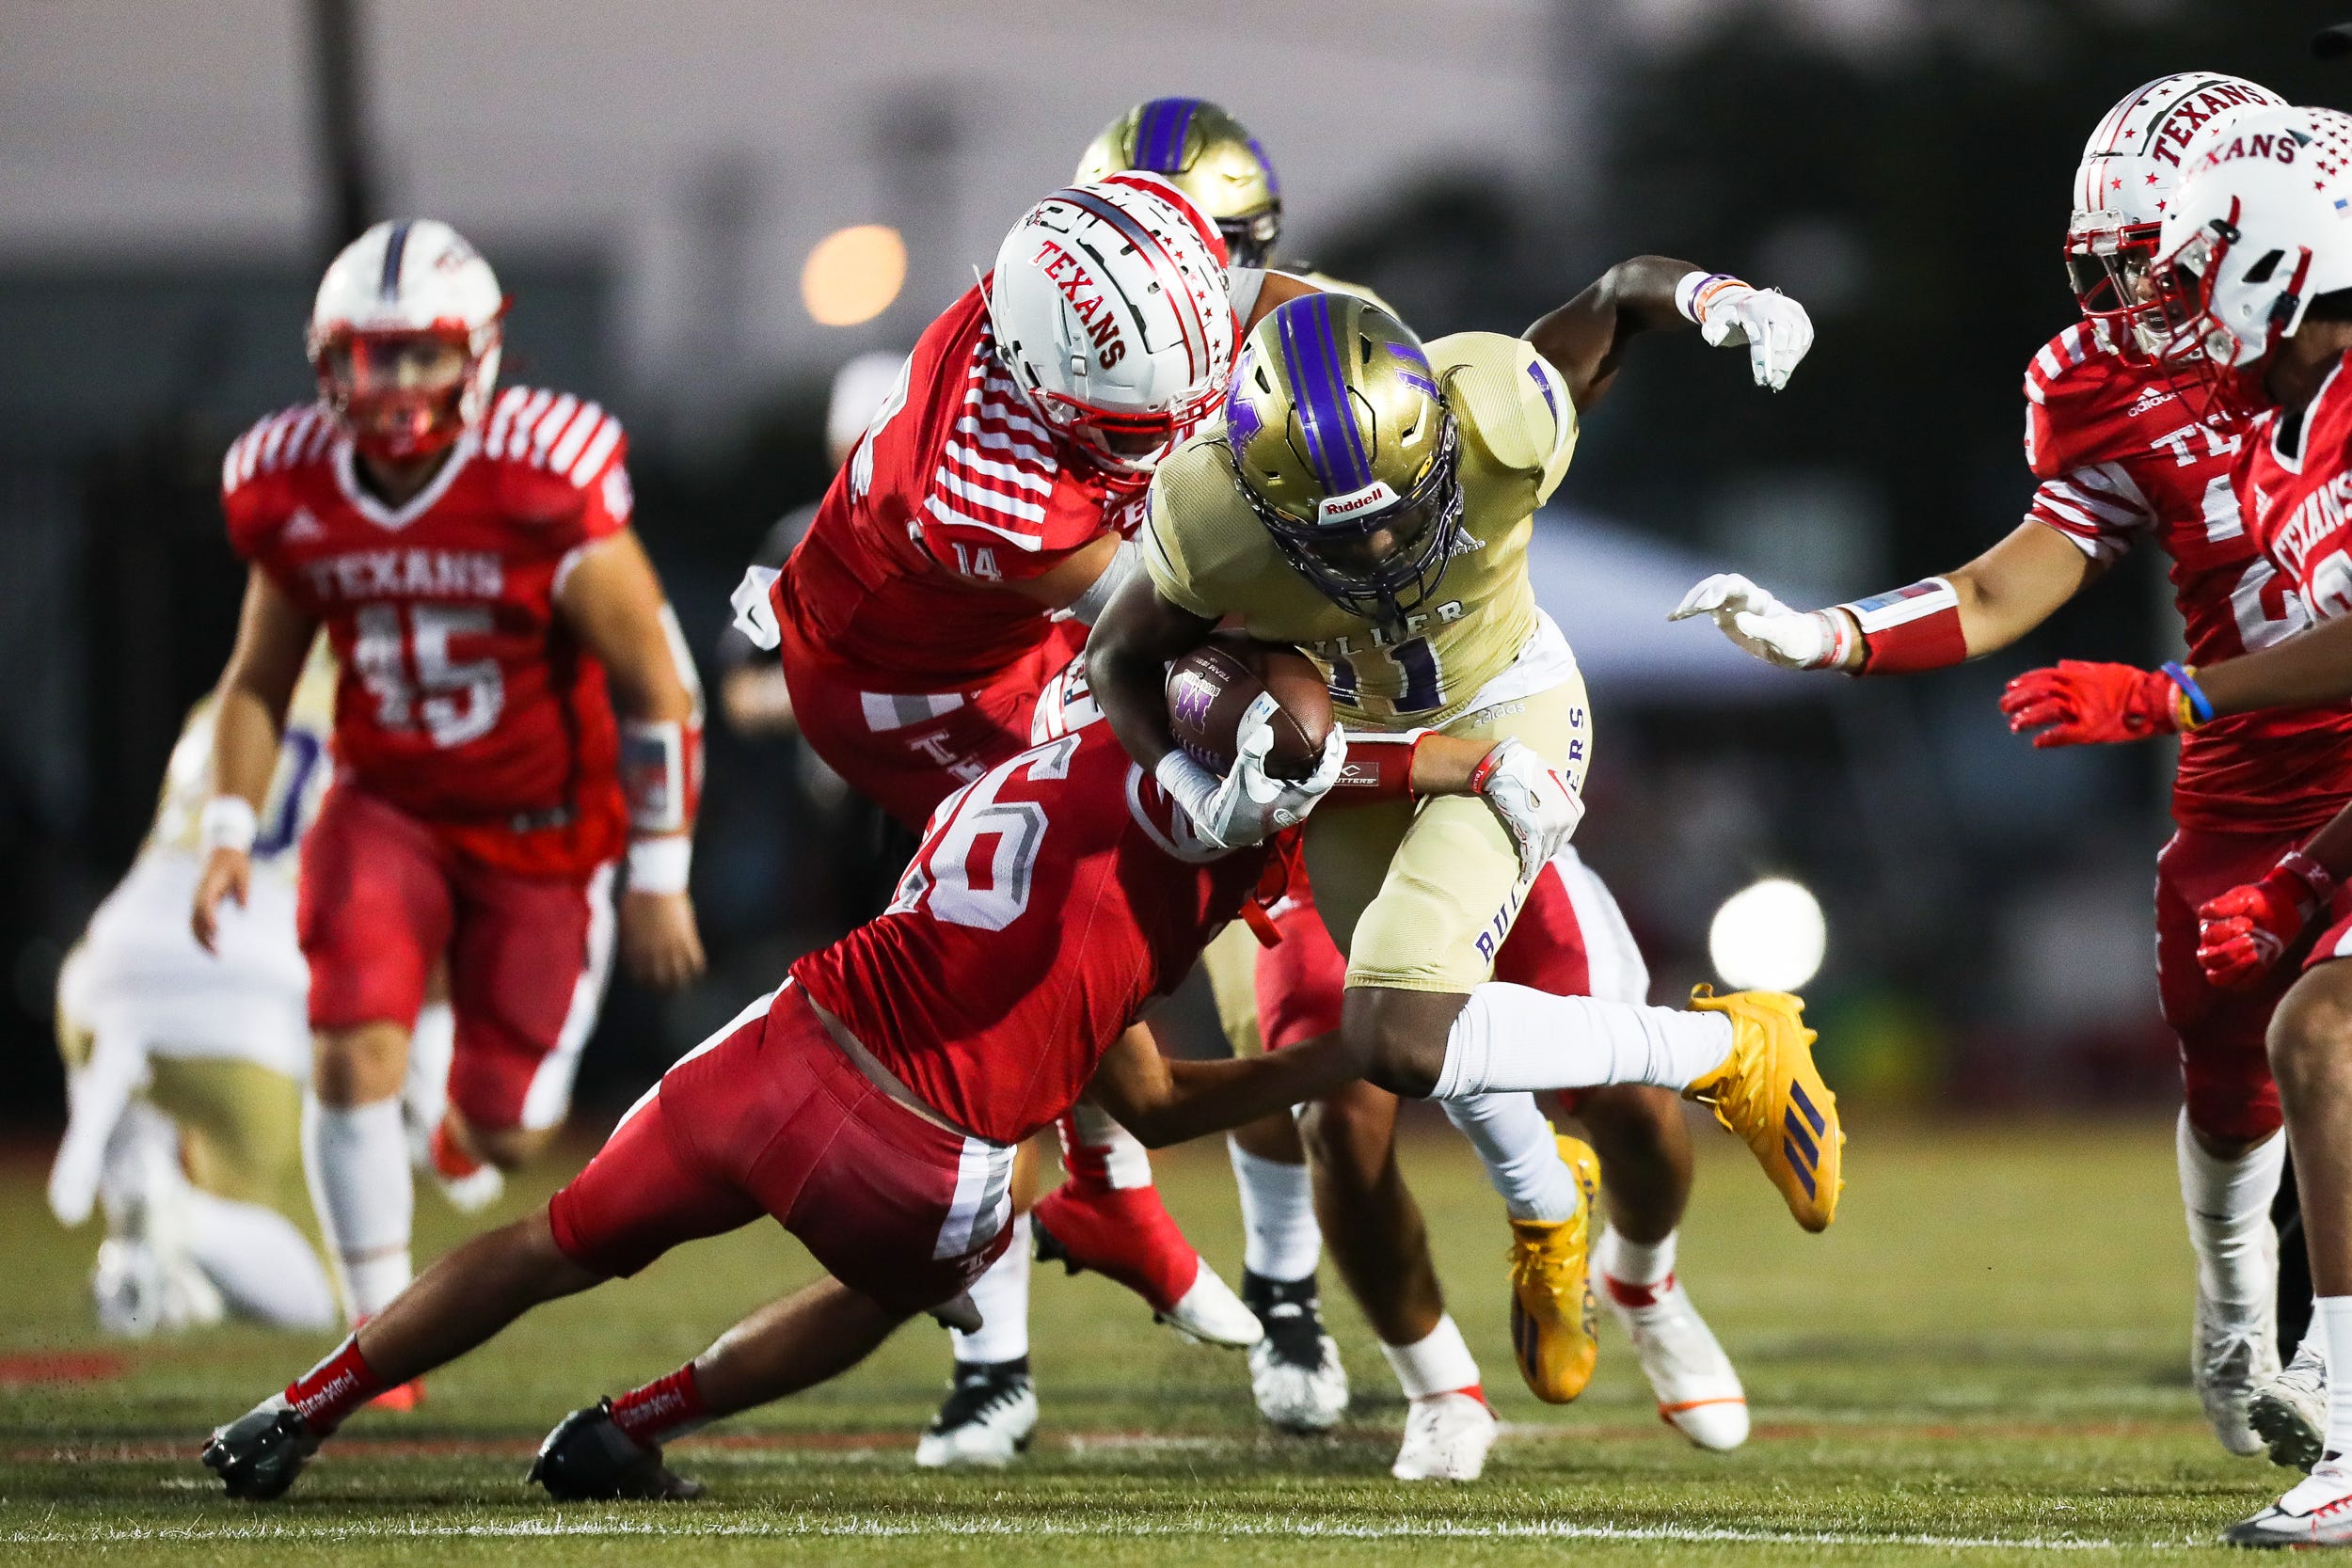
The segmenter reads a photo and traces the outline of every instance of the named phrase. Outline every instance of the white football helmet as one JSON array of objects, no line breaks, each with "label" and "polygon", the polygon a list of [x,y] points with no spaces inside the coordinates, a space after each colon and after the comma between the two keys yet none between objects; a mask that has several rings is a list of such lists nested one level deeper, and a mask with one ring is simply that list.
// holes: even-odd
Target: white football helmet
[{"label": "white football helmet", "polygon": [[1155,175],[1129,172],[1055,192],[1025,214],[1004,241],[986,293],[997,352],[1034,411],[1071,449],[1123,484],[1143,483],[1162,458],[1215,411],[1224,392],[1234,353],[1236,332],[1225,268],[1226,249],[1213,224],[1171,185]]},{"label": "white football helmet", "polygon": [[2071,282],[2085,318],[2113,324],[2112,341],[2126,354],[2153,355],[2159,332],[2149,321],[2142,281],[2156,252],[2158,232],[2186,162],[2209,137],[2237,119],[2287,102],[2269,90],[2244,79],[2214,72],[2181,72],[2154,79],[2127,95],[2104,117],[2087,143],[2075,180],[2074,209],[2066,236],[2065,256]]},{"label": "white football helmet", "polygon": [[380,221],[345,247],[329,265],[318,289],[306,343],[324,397],[364,451],[398,462],[438,451],[485,417],[497,378],[506,300],[487,261],[448,224],[429,219]]},{"label": "white football helmet", "polygon": [[2212,413],[2245,413],[2270,404],[2261,378],[2279,344],[2296,332],[2313,297],[2352,289],[2352,116],[2331,109],[2286,105],[2239,119],[2194,158],[2165,214],[2153,291],[2167,333],[2161,356],[2166,365],[2194,372],[2204,384]]}]

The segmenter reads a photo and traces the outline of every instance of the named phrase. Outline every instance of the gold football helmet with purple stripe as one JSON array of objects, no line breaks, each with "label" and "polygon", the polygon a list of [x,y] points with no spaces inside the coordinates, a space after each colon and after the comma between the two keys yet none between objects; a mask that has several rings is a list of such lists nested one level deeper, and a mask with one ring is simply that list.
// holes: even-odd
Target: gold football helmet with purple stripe
[{"label": "gold football helmet with purple stripe", "polygon": [[1291,565],[1334,604],[1375,622],[1398,623],[1435,590],[1462,532],[1458,427],[1418,338],[1395,318],[1358,297],[1323,292],[1288,300],[1257,325],[1235,364],[1226,402],[1226,434],[1241,491]]},{"label": "gold football helmet with purple stripe", "polygon": [[1130,168],[1160,174],[1176,185],[1214,222],[1225,239],[1233,265],[1263,267],[1280,232],[1281,200],[1277,174],[1259,142],[1239,121],[1218,105],[1198,98],[1161,98],[1140,103],[1114,119],[1090,144],[1075,175],[1077,182],[1092,182]]}]

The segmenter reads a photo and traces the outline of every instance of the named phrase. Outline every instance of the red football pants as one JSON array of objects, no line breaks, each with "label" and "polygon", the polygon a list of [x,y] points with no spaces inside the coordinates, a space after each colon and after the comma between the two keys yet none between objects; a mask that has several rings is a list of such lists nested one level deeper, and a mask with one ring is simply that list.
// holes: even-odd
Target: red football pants
[{"label": "red football pants", "polygon": [[830,1038],[798,985],[787,981],[680,1060],[622,1122],[589,1165],[550,1201],[549,1215],[556,1244],[576,1263],[609,1276],[633,1275],[674,1245],[736,1229],[766,1212],[800,1240],[835,1280],[888,1307],[913,1313],[949,1302],[967,1289],[1009,1243],[1011,1148],[961,1135],[922,1117],[880,1090]]}]

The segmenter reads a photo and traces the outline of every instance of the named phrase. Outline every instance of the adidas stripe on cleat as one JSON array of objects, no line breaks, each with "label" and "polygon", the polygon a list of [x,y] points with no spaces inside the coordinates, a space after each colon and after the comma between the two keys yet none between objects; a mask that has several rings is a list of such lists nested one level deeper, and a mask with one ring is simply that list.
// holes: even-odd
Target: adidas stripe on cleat
[{"label": "adidas stripe on cleat", "polygon": [[1704,984],[1692,990],[1692,1008],[1725,1014],[1734,1028],[1734,1043],[1723,1066],[1685,1088],[1684,1097],[1711,1107],[1720,1125],[1745,1140],[1802,1227],[1817,1233],[1832,1224],[1842,1187],[1842,1132],[1834,1095],[1820,1077],[1810,1050],[1818,1036],[1803,1025],[1803,1000],[1790,994],[1766,991],[1738,991],[1718,997]]}]

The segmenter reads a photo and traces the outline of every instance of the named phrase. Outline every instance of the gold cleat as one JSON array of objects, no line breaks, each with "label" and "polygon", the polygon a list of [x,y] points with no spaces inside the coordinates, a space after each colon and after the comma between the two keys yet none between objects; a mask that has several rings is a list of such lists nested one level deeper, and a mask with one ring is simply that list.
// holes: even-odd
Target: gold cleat
[{"label": "gold cleat", "polygon": [[1685,1098],[1710,1106],[1720,1125],[1745,1140],[1804,1228],[1819,1233],[1832,1223],[1842,1186],[1842,1132],[1834,1095],[1820,1075],[1810,1050],[1818,1036],[1802,1022],[1803,1000],[1786,993],[1754,990],[1716,996],[1703,984],[1692,991],[1692,1007],[1726,1014],[1734,1028],[1734,1046],[1723,1066],[1683,1090]]},{"label": "gold cleat", "polygon": [[1574,1177],[1579,1195],[1575,1212],[1560,1222],[1511,1220],[1514,1241],[1509,1254],[1513,1297],[1511,1319],[1515,1354],[1525,1384],[1538,1398],[1551,1403],[1570,1402],[1585,1390],[1597,1361],[1596,1304],[1589,1278],[1593,1213],[1599,1175],[1597,1154],[1587,1144],[1568,1136],[1556,1136],[1559,1152]]}]

